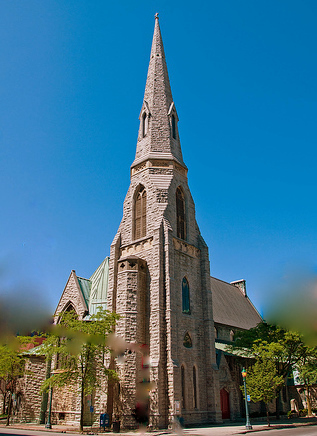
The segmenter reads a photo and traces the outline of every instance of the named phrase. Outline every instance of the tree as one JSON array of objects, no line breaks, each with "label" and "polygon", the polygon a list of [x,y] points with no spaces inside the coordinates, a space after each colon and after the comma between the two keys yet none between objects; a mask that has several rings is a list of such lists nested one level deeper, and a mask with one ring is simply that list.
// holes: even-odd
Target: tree
[{"label": "tree", "polygon": [[12,409],[12,396],[16,393],[18,380],[25,374],[25,360],[22,353],[24,344],[30,344],[36,341],[36,337],[22,336],[18,336],[16,337],[7,337],[4,343],[0,344],[0,390],[3,400],[3,413],[5,413],[6,404],[8,404],[7,411],[7,418],[6,425],[9,425]]},{"label": "tree", "polygon": [[303,345],[300,350],[299,357],[296,365],[296,369],[298,372],[299,381],[304,385],[306,393],[307,412],[310,417],[312,415],[311,398],[311,389],[312,385],[317,383],[317,347],[310,347]]},{"label": "tree", "polygon": [[266,408],[268,426],[270,426],[269,413],[269,403],[277,397],[279,390],[285,382],[283,376],[277,374],[276,366],[272,360],[265,358],[258,358],[254,364],[249,370],[246,379],[247,392],[250,395],[251,401],[255,402],[264,401]]},{"label": "tree", "polygon": [[[297,363],[300,357],[300,352],[301,348],[304,344],[301,335],[297,332],[287,330],[275,325],[271,325],[265,322],[261,322],[256,327],[246,331],[241,331],[236,333],[235,343],[231,345],[231,349],[236,349],[243,350],[243,354],[252,358],[257,358],[271,360],[275,365],[277,375],[282,376],[285,381],[291,370]],[[276,417],[279,418],[279,402],[278,398],[282,385],[277,386],[276,407]]]},{"label": "tree", "polygon": [[84,405],[85,395],[91,394],[101,383],[100,372],[109,377],[116,377],[115,371],[106,368],[104,364],[105,354],[109,352],[107,344],[107,337],[112,331],[118,317],[118,315],[100,309],[96,315],[92,315],[89,321],[79,320],[74,311],[62,313],[60,316],[60,323],[54,326],[44,346],[44,351],[48,359],[55,359],[55,369],[52,374],[42,385],[42,390],[47,390],[52,387],[74,386],[78,390],[81,399],[80,430],[83,431]]}]

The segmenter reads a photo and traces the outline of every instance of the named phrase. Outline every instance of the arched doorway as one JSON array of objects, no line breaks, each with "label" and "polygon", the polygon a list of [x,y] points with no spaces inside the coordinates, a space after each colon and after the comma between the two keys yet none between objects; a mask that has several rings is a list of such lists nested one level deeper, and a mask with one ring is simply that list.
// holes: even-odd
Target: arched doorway
[{"label": "arched doorway", "polygon": [[221,406],[222,415],[222,419],[230,419],[230,409],[229,394],[226,389],[222,388],[220,392]]}]

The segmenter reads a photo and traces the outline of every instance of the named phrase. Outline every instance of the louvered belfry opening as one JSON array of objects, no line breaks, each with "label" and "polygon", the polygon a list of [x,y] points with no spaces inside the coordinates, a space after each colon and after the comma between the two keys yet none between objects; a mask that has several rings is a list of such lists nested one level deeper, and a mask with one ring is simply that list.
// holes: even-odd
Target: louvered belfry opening
[{"label": "louvered belfry opening", "polygon": [[145,186],[140,186],[136,194],[135,200],[134,215],[134,239],[139,239],[145,236],[146,236],[146,191],[144,187]]},{"label": "louvered belfry opening", "polygon": [[176,202],[177,224],[177,237],[178,237],[185,240],[186,238],[186,229],[185,208],[185,200],[184,195],[182,189],[178,186],[176,193]]}]

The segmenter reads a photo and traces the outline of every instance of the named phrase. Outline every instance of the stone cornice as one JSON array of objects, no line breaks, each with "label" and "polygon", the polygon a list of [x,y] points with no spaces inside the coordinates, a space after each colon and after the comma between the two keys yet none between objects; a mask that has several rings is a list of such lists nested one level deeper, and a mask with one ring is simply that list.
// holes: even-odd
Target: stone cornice
[{"label": "stone cornice", "polygon": [[178,238],[173,237],[173,242],[174,248],[178,251],[182,252],[184,254],[194,258],[199,258],[200,256],[200,250],[196,247]]},{"label": "stone cornice", "polygon": [[151,153],[148,157],[135,161],[131,168],[131,177],[137,173],[143,170],[150,168],[167,168],[173,170],[175,170],[185,176],[187,176],[187,167],[183,164],[182,164],[170,155],[166,153],[167,157],[166,155],[161,153],[153,154],[153,157]]},{"label": "stone cornice", "polygon": [[153,237],[149,237],[151,238],[146,238],[138,240],[132,243],[133,244],[128,244],[120,247],[120,257],[119,262],[122,258],[126,258],[128,256],[135,255],[140,252],[151,249],[152,247]]}]

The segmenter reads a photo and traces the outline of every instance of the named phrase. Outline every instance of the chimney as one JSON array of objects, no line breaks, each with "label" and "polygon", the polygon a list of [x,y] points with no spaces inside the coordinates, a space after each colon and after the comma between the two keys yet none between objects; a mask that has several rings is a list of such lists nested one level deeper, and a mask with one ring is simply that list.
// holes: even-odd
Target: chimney
[{"label": "chimney", "polygon": [[238,287],[245,297],[247,297],[246,288],[246,281],[243,279],[239,280],[230,282],[230,284],[234,285],[234,286]]}]

